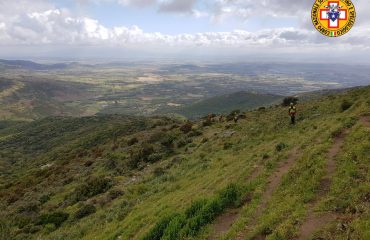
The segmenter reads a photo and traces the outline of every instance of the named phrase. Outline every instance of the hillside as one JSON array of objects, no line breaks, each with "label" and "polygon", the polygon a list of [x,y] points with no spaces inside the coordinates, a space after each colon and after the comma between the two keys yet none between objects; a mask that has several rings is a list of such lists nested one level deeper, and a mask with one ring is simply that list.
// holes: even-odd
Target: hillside
[{"label": "hillside", "polygon": [[193,119],[205,116],[210,113],[221,114],[225,114],[229,113],[234,110],[239,110],[246,111],[251,110],[255,108],[272,105],[274,103],[276,103],[284,97],[275,95],[251,92],[240,91],[235,93],[224,95],[214,97],[196,102],[196,103],[181,107],[175,111],[177,113]]},{"label": "hillside", "polygon": [[32,61],[20,60],[6,60],[0,59],[0,67],[19,69],[35,70],[39,71],[50,70],[60,69],[64,69],[70,66],[70,64],[61,63],[55,64],[44,64],[36,63]]},{"label": "hillside", "polygon": [[48,118],[31,122],[0,122],[0,239],[122,239],[270,239],[347,239],[370,239],[370,177],[369,173],[370,139],[370,86],[305,102],[298,105],[298,124],[290,126],[286,108],[278,106],[247,112],[246,119],[238,122],[188,123],[164,117],[130,117],[114,115],[74,118]]},{"label": "hillside", "polygon": [[38,78],[30,76],[17,78],[6,78],[0,77],[0,120],[34,120],[49,116],[78,116],[84,110],[84,106],[78,106],[77,102],[90,98],[95,95],[91,91],[92,85],[90,84],[69,82],[65,81],[56,81],[43,78]]}]

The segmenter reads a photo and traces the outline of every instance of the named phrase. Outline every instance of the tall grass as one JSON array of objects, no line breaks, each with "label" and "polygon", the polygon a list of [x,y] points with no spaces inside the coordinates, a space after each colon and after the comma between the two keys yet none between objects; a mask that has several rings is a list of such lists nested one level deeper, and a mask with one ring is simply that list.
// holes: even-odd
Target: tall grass
[{"label": "tall grass", "polygon": [[141,240],[163,240],[184,239],[188,237],[193,237],[197,235],[203,227],[210,223],[226,209],[231,207],[235,207],[239,205],[243,194],[243,189],[240,185],[230,184],[213,198],[209,199],[203,199],[193,202],[183,213],[173,213],[175,214],[162,218]]}]

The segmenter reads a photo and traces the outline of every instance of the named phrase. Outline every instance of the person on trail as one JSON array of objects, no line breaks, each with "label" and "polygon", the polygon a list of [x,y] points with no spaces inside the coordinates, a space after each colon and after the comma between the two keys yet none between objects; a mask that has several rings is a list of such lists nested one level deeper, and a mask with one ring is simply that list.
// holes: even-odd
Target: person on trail
[{"label": "person on trail", "polygon": [[297,112],[296,107],[294,104],[295,103],[290,103],[289,112],[289,114],[291,118],[291,124],[293,124],[294,126],[295,122],[295,117]]}]

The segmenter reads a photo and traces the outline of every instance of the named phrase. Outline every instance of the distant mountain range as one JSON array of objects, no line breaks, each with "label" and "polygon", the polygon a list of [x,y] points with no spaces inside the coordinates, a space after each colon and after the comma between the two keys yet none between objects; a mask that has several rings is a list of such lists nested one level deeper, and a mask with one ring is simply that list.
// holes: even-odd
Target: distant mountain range
[{"label": "distant mountain range", "polygon": [[44,64],[36,63],[32,61],[20,60],[6,60],[0,59],[0,66],[3,65],[8,68],[20,68],[30,70],[47,70],[64,69],[70,67],[70,66],[76,64],[74,63],[66,63],[48,64]]}]

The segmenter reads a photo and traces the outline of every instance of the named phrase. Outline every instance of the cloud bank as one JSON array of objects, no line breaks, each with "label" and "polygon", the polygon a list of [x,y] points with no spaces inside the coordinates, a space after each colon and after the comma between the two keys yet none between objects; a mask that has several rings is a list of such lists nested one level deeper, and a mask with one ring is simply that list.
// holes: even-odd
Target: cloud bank
[{"label": "cloud bank", "polygon": [[[19,46],[51,46],[80,47],[92,46],[116,48],[149,49],[163,50],[196,48],[209,50],[221,48],[225,50],[247,52],[259,51],[272,52],[277,49],[281,50],[302,52],[315,51],[344,51],[365,50],[370,47],[370,29],[367,21],[363,21],[347,35],[338,39],[330,39],[322,36],[306,23],[307,17],[303,17],[300,28],[286,28],[264,29],[254,32],[242,30],[237,30],[226,32],[205,32],[193,34],[186,33],[174,35],[163,34],[159,32],[145,32],[138,26],[126,26],[106,27],[97,20],[86,16],[79,16],[67,9],[57,8],[49,2],[41,0],[28,1],[22,0],[16,2],[9,0],[1,0],[0,8],[0,47]],[[229,0],[203,1],[204,6],[208,6],[207,12],[197,10],[200,0],[91,0],[78,0],[82,4],[91,4],[98,3],[102,4],[106,1],[113,1],[126,6],[132,6],[140,8],[157,5],[159,12],[186,13],[191,14],[198,13],[208,17],[212,20],[222,21],[222,19],[231,17],[243,19],[248,19],[257,14],[276,16],[297,14],[297,9],[301,9],[302,16],[307,15],[307,11],[310,7],[309,1],[298,0],[293,2],[289,0],[276,1],[272,0],[259,1],[243,0]]]}]

